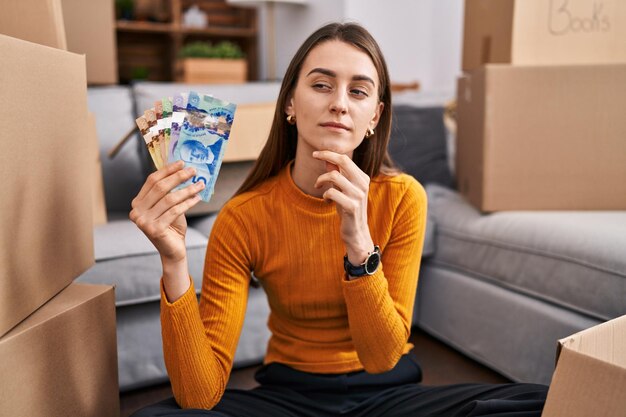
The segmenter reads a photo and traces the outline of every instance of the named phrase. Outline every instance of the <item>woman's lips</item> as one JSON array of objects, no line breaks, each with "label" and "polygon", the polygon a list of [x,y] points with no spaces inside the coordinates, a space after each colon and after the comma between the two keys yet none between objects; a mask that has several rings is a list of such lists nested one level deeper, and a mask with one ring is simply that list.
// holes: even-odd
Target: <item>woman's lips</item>
[{"label": "woman's lips", "polygon": [[332,129],[349,131],[350,129],[346,126],[340,123],[332,122],[328,122],[326,123],[322,123],[321,126],[324,127]]}]

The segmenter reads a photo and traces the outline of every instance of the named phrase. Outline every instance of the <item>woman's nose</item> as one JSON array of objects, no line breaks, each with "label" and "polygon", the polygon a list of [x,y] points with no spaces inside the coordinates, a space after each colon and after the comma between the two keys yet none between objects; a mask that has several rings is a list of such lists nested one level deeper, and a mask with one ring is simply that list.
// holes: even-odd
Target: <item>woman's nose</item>
[{"label": "woman's nose", "polygon": [[338,91],[333,95],[330,105],[330,111],[334,113],[344,114],[347,113],[348,107],[347,102],[347,98],[345,93]]}]

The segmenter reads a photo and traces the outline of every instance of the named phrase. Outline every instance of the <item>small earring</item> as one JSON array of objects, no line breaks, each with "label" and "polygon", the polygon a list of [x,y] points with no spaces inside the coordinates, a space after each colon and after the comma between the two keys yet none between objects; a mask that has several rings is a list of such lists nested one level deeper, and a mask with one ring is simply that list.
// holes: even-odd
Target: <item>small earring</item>
[{"label": "small earring", "polygon": [[296,121],[296,117],[295,116],[290,114],[286,118],[287,122],[291,125],[295,125]]},{"label": "small earring", "polygon": [[368,128],[365,134],[365,138],[368,138],[372,136],[375,132],[373,128]]}]

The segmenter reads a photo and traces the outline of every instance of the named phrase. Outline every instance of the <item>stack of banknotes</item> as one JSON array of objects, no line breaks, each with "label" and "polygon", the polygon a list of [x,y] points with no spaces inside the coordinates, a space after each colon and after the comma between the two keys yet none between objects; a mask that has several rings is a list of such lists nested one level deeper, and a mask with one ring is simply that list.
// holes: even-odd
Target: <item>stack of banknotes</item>
[{"label": "stack of banknotes", "polygon": [[206,185],[200,194],[202,200],[208,202],[212,196],[234,119],[236,105],[205,94],[193,92],[181,93],[169,98],[156,101],[153,108],[146,110],[143,115],[136,119],[136,123],[144,139],[149,152],[157,169],[167,164],[180,160],[185,161],[185,167],[193,167],[196,171],[196,175],[176,189],[201,181]]}]

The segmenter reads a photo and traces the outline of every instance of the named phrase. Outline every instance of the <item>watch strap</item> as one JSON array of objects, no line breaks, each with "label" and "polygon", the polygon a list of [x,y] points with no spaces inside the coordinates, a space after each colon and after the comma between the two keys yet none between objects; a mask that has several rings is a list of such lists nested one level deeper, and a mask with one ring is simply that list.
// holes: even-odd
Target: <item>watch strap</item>
[{"label": "watch strap", "polygon": [[[344,269],[346,273],[350,276],[354,277],[358,277],[368,275],[372,275],[378,268],[380,261],[380,249],[378,246],[374,246],[374,250],[368,253],[366,260],[360,265],[353,265],[349,262],[347,254],[344,257]],[[371,263],[373,255],[378,258],[375,262],[375,268],[372,270],[368,270],[368,265]]]}]

